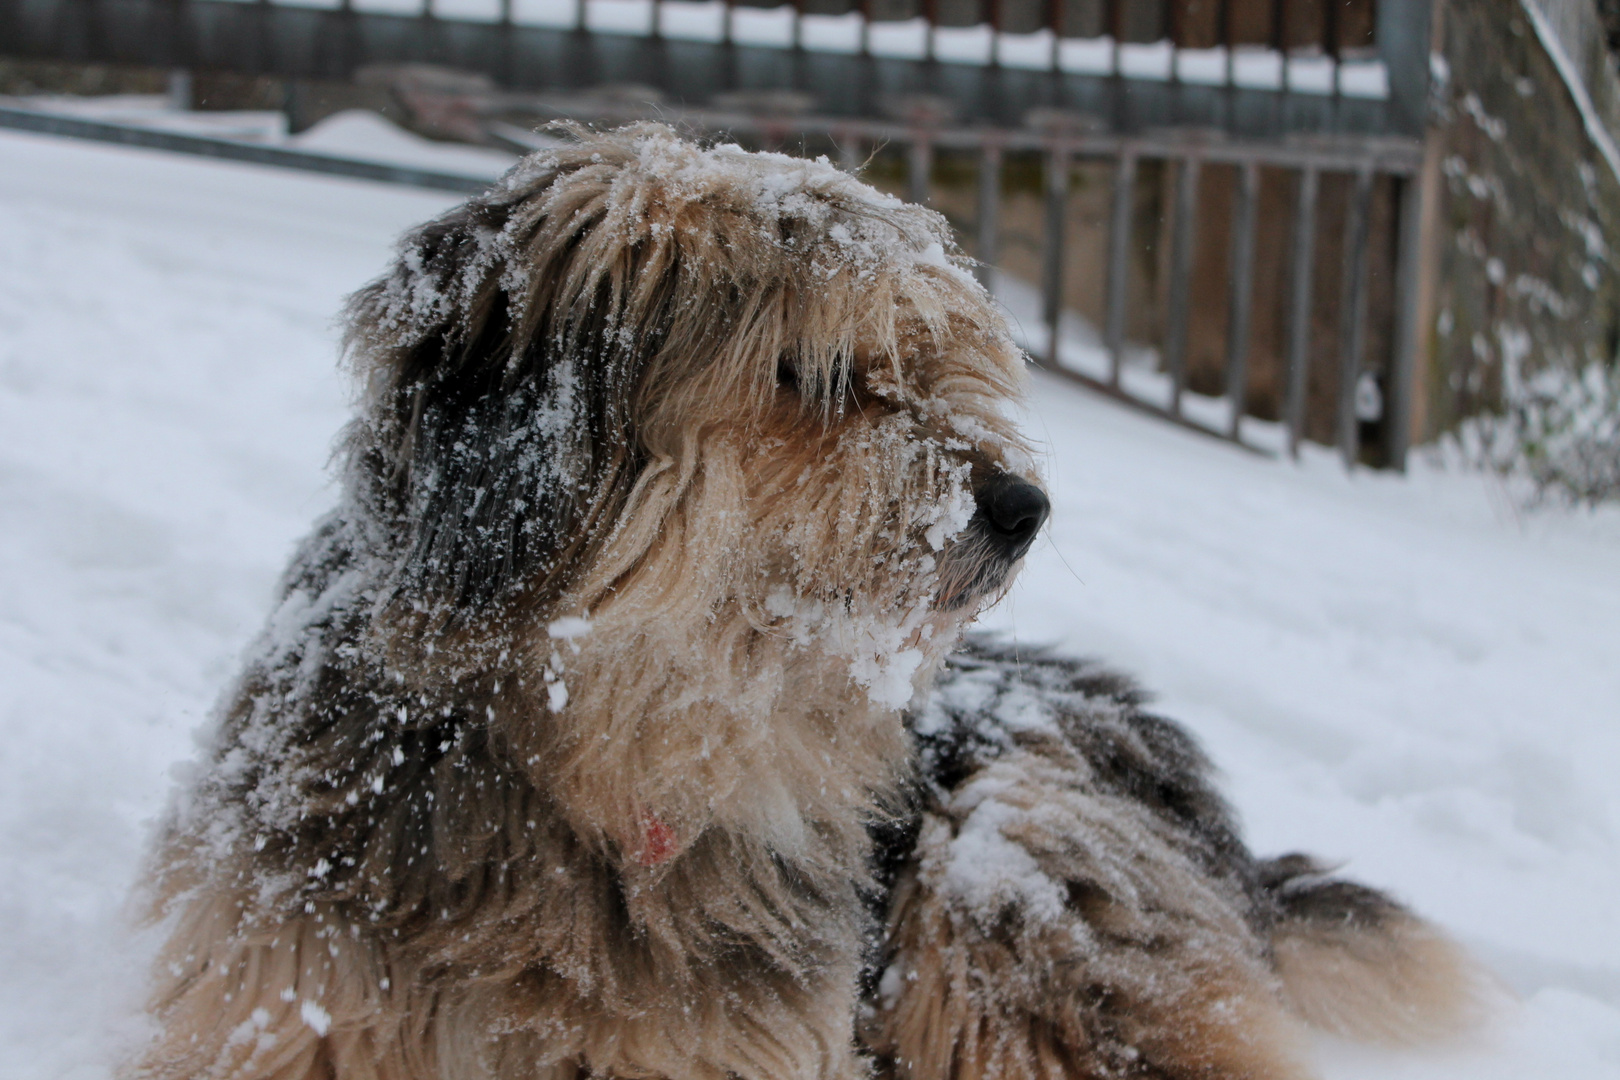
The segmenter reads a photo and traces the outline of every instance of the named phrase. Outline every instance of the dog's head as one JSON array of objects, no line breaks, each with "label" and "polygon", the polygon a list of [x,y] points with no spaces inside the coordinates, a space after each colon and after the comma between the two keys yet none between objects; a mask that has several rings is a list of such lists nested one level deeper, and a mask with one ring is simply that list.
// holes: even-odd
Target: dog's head
[{"label": "dog's head", "polygon": [[1047,514],[1029,455],[1004,413],[1020,384],[1022,362],[996,307],[953,254],[944,218],[879,193],[827,164],[684,141],[662,126],[640,125],[601,135],[576,128],[573,146],[532,155],[490,191],[406,236],[394,269],[351,301],[350,347],[368,390],[352,439],[350,480],[390,559],[392,595],[420,632],[491,638],[488,626],[544,626],[586,615],[595,633],[618,632],[744,648],[750,634],[841,657],[875,701],[897,707],[910,696],[911,676],[1005,585]]}]

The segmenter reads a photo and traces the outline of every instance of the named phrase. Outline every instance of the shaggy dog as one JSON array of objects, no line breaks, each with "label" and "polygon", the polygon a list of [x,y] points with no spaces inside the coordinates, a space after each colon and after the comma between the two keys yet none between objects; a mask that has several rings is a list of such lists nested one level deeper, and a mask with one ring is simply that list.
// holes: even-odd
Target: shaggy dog
[{"label": "shaggy dog", "polygon": [[1251,858],[1188,736],[1144,711],[1135,688],[1088,665],[959,640],[962,626],[1000,594],[1048,513],[1029,455],[1007,418],[1024,363],[998,311],[952,251],[944,219],[877,193],[826,164],[685,143],[663,127],[639,125],[529,157],[486,193],[406,236],[393,270],[351,300],[347,349],[364,391],[342,449],[344,499],[297,551],[270,622],[224,706],[209,757],[167,825],[149,887],[169,934],[153,1011],[162,1029],[132,1072],[150,1078],[843,1080],[878,1073],[917,1080],[1089,1077],[1300,1077],[1299,1021],[1405,1039],[1452,1027],[1467,1009],[1468,968],[1451,945],[1380,893],[1328,878],[1307,858]]}]

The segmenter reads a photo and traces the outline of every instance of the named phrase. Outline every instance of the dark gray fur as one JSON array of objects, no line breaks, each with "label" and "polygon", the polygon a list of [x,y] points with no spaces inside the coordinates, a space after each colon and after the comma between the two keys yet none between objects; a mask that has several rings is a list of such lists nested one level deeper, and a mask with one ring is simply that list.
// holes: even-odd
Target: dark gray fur
[{"label": "dark gray fur", "polygon": [[[921,813],[944,806],[979,771],[1027,737],[999,717],[1011,693],[1031,691],[1073,749],[1092,766],[1094,782],[1106,793],[1129,798],[1150,809],[1180,835],[1182,851],[1245,903],[1243,915],[1264,944],[1284,921],[1375,928],[1407,912],[1399,903],[1375,889],[1328,875],[1332,869],[1311,856],[1295,853],[1267,859],[1257,858],[1242,840],[1234,811],[1214,786],[1214,766],[1192,735],[1177,723],[1146,710],[1149,697],[1134,681],[1092,660],[1057,655],[1048,649],[1014,644],[986,634],[969,634],[948,661],[932,692],[906,717],[917,749],[918,770],[909,817],[873,828],[877,854],[876,879],[888,890],[912,857]],[[953,703],[953,688],[970,679],[981,689],[988,681],[994,696],[967,709]],[[882,967],[880,950],[868,965],[867,980],[875,979]],[[887,909],[887,895],[877,906]]]}]

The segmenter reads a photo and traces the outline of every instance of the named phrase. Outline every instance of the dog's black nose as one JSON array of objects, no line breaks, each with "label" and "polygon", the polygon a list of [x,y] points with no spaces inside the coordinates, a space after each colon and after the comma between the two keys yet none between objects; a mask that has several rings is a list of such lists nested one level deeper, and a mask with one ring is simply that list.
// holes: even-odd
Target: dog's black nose
[{"label": "dog's black nose", "polygon": [[1036,486],[1012,475],[999,473],[983,484],[976,492],[976,504],[991,532],[1003,545],[1010,559],[1017,559],[1027,551],[1048,515],[1050,504],[1045,494]]}]

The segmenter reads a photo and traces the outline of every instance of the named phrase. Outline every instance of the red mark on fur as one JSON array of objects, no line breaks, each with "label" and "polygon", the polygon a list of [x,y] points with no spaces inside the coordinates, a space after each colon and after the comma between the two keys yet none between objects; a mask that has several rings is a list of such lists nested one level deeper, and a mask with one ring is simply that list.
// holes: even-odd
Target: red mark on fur
[{"label": "red mark on fur", "polygon": [[643,835],[641,844],[635,856],[636,863],[644,867],[655,867],[667,861],[678,852],[678,842],[675,830],[669,825],[650,813],[643,813],[642,818]]}]

